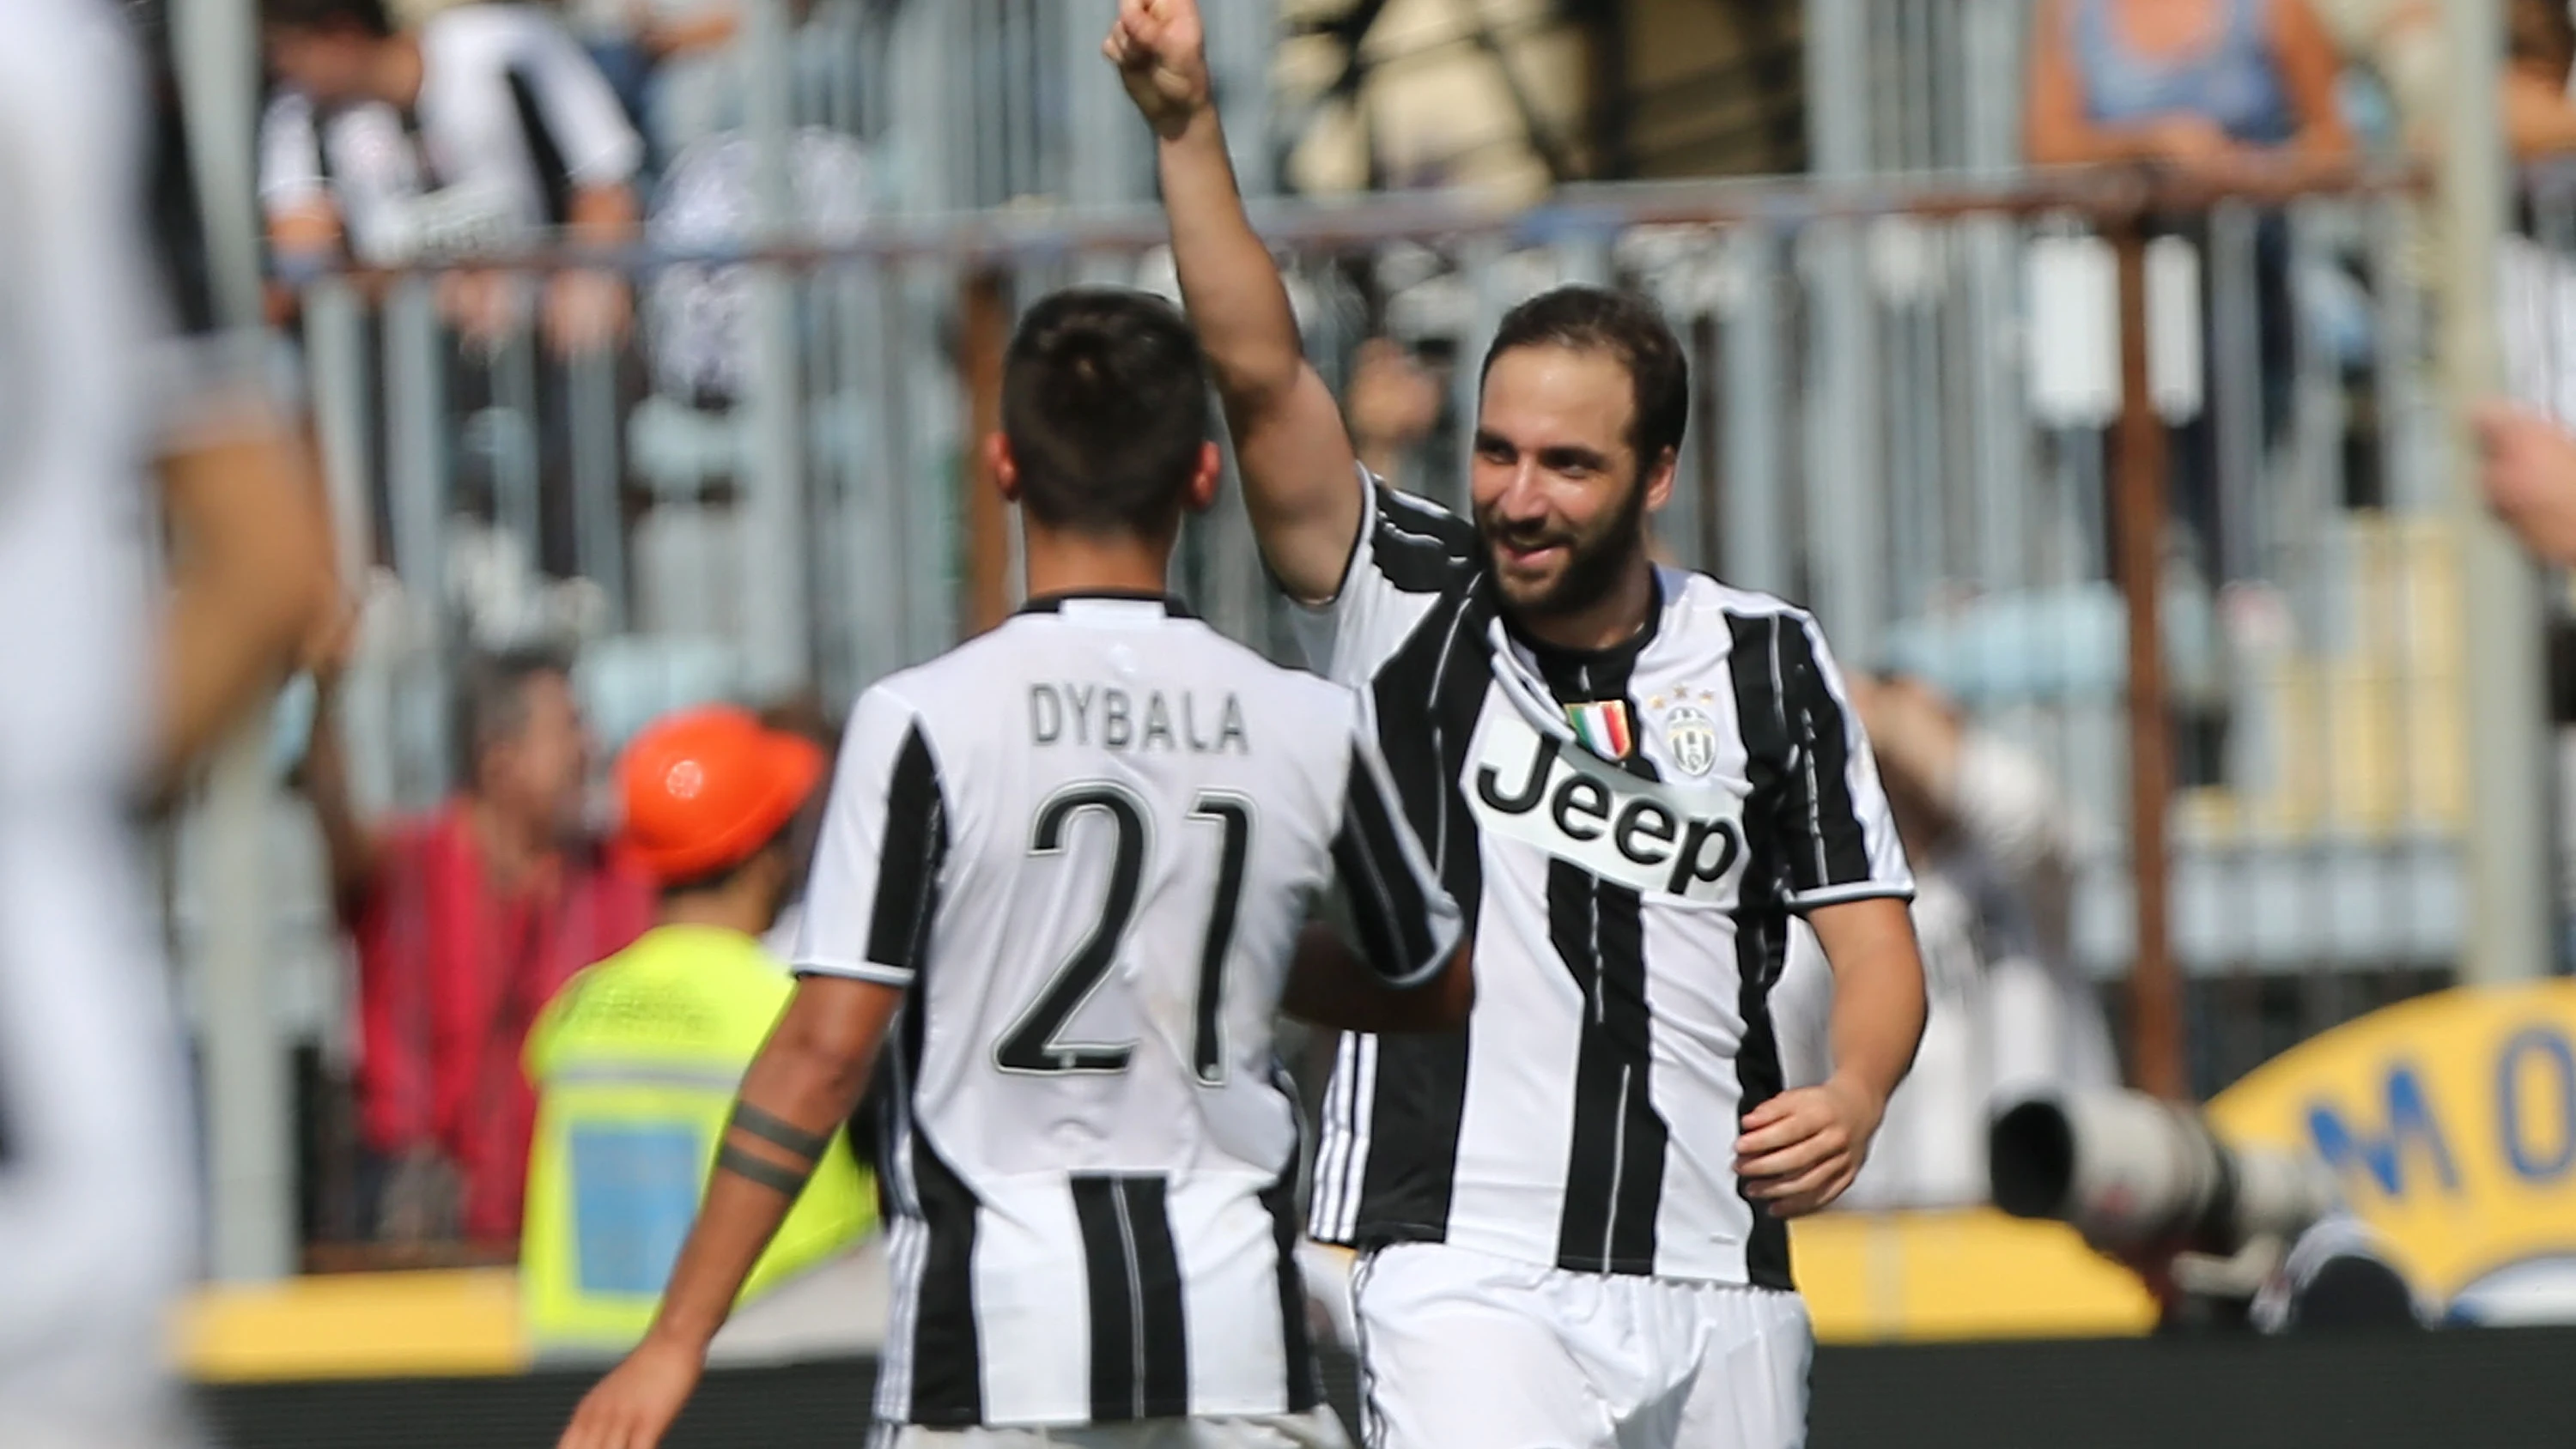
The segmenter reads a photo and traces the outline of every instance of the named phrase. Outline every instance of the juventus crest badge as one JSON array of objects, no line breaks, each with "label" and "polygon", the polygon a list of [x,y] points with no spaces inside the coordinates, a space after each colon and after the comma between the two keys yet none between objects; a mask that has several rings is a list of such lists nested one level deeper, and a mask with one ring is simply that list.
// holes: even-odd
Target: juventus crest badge
[{"label": "juventus crest badge", "polygon": [[1685,701],[1676,701],[1660,720],[1666,753],[1677,768],[1693,777],[1704,777],[1713,768],[1716,758],[1717,732],[1711,717],[1700,707]]}]

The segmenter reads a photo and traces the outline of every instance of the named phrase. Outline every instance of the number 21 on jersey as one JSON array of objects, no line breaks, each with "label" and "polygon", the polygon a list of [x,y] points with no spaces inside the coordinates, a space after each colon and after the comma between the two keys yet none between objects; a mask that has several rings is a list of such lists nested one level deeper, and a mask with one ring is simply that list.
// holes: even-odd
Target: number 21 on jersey
[{"label": "number 21 on jersey", "polygon": [[[1135,1044],[1076,1043],[1062,1039],[1068,1022],[1095,995],[1119,959],[1134,921],[1153,839],[1145,806],[1132,791],[1110,782],[1086,782],[1060,789],[1040,806],[1032,830],[1030,854],[1044,856],[1062,854],[1073,821],[1084,812],[1098,812],[1111,824],[1113,859],[1099,916],[1077,948],[1062,962],[994,1046],[994,1062],[1004,1072],[1038,1074],[1125,1072],[1131,1064]],[[1241,795],[1211,790],[1197,796],[1189,819],[1215,827],[1221,837],[1215,890],[1200,955],[1194,1014],[1192,1067],[1199,1082],[1213,1086],[1226,1080],[1221,1001],[1225,965],[1231,949],[1250,846],[1253,806]]]}]

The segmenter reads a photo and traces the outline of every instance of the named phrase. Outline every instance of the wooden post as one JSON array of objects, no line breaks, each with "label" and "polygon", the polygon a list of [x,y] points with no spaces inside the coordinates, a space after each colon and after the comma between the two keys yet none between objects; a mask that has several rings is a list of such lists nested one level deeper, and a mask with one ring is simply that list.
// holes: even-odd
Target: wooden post
[{"label": "wooden post", "polygon": [[959,616],[969,637],[999,625],[1010,613],[1008,516],[985,453],[985,441],[1000,428],[1002,374],[1012,321],[1003,274],[985,269],[969,275],[962,288],[960,357],[966,396],[965,464],[959,475],[967,494],[961,512],[965,527],[963,587]]},{"label": "wooden post", "polygon": [[2126,605],[2132,868],[2135,888],[2135,949],[2129,983],[2132,1079],[2140,1091],[2178,1101],[2188,1096],[2179,977],[2170,951],[2167,825],[2171,785],[2172,730],[2168,713],[2160,618],[2161,553],[2166,519],[2167,437],[2153,402],[2149,378],[2145,218],[2133,213],[2115,222],[2120,318],[2122,404],[2113,465],[2117,570]]}]

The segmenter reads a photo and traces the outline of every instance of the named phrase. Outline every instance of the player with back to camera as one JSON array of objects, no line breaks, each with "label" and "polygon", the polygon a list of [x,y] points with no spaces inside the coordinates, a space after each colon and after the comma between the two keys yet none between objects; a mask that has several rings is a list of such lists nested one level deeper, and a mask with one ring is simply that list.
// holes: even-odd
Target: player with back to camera
[{"label": "player with back to camera", "polygon": [[[1867,746],[1814,620],[1789,604],[1651,562],[1644,520],[1668,498],[1687,411],[1686,363],[1670,330],[1646,302],[1597,287],[1560,287],[1507,313],[1484,360],[1465,519],[1382,486],[1361,471],[1331,395],[1306,360],[1275,262],[1246,220],[1212,101],[1200,22],[1192,0],[1125,0],[1104,48],[1155,134],[1179,280],[1223,399],[1262,556],[1306,614],[1319,664],[1369,694],[1396,782],[1476,940],[1477,1002],[1462,1030],[1404,1038],[1346,1035],[1326,1100],[1310,1230],[1362,1251],[1354,1276],[1371,1444],[1427,1449],[1677,1445],[1779,1449],[1803,1441],[1810,1328],[1790,1279],[1785,1219],[1826,1206],[1852,1181],[1924,1023],[1923,975],[1905,906],[1912,885]],[[1766,1005],[1795,913],[1811,923],[1836,976],[1828,1080],[1786,1091]]]},{"label": "player with back to camera", "polygon": [[[291,671],[335,603],[321,494],[292,424],[261,376],[256,345],[179,347],[159,332],[143,202],[143,71],[117,9],[103,0],[12,0],[0,5],[0,1444],[12,1449],[158,1449],[187,1441],[169,1364],[167,1310],[189,1271],[196,1238],[185,1055],[133,826],[137,797],[171,792],[212,745]],[[156,622],[156,522],[170,535]]]},{"label": "player with back to camera", "polygon": [[[1180,520],[1212,502],[1219,474],[1198,343],[1174,308],[1138,293],[1077,289],[1042,300],[1024,318],[1007,354],[991,470],[1025,522],[1028,606],[985,636],[867,689],[849,726],[799,929],[797,995],[746,1078],[704,1207],[647,1340],[583,1403],[562,1441],[568,1449],[624,1449],[656,1443],[697,1381],[707,1347],[751,1264],[864,1086],[883,1037],[888,1072],[881,1148],[893,1297],[876,1407],[879,1444],[1038,1445],[1049,1429],[1091,1425],[1082,1442],[1134,1446],[1341,1445],[1344,1435],[1316,1386],[1293,1247],[1299,1128],[1270,1050],[1277,1008],[1333,1025],[1432,1030],[1463,1019],[1472,991],[1457,913],[1406,827],[1360,697],[1228,642],[1162,593]],[[1337,889],[1357,951],[1307,917],[1311,897]]]}]

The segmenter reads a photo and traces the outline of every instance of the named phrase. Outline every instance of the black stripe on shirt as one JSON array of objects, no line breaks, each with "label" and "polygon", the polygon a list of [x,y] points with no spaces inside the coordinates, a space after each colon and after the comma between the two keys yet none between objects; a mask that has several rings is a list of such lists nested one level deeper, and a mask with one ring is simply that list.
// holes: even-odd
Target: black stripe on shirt
[{"label": "black stripe on shirt", "polygon": [[[1430,609],[1401,647],[1376,671],[1371,687],[1384,760],[1411,825],[1465,921],[1476,921],[1482,894],[1478,827],[1456,785],[1492,683],[1485,632],[1492,610],[1481,587],[1472,583]],[[1352,1237],[1355,1246],[1444,1239],[1452,1202],[1468,1071],[1470,1027],[1437,1033],[1407,1033],[1376,1038],[1372,1112]]]},{"label": "black stripe on shirt", "polygon": [[1137,1367],[1141,1356],[1126,1237],[1119,1225],[1121,1210],[1116,1177],[1076,1175],[1069,1184],[1083,1250],[1087,1290],[1091,1416],[1096,1422],[1134,1418],[1141,1395]]},{"label": "black stripe on shirt", "polygon": [[[973,1193],[915,1125],[909,1140],[914,1186],[929,1237],[919,1286],[911,1348],[912,1398],[910,1422],[930,1426],[968,1426],[983,1422],[981,1343],[974,1302],[973,1266],[980,1208]],[[919,1017],[918,995],[905,1010]]]},{"label": "black stripe on shirt", "polygon": [[[1767,996],[1785,963],[1789,926],[1785,907],[1741,913],[1737,930],[1738,1008],[1746,1026],[1735,1057],[1739,1088],[1739,1124],[1752,1110],[1784,1090],[1784,1072]],[[1737,1185],[1753,1216],[1746,1247],[1746,1277],[1755,1286],[1785,1290],[1794,1289],[1786,1223],[1749,1195],[1741,1177]],[[1752,857],[1754,864],[1763,863],[1758,853]]]},{"label": "black stripe on shirt", "polygon": [[1293,1158],[1277,1180],[1259,1196],[1262,1207],[1271,1215],[1276,1255],[1276,1276],[1281,1322],[1287,1413],[1309,1412],[1323,1400],[1308,1330],[1306,1296],[1296,1253],[1298,1229],[1295,1201],[1298,1164]]},{"label": "black stripe on shirt", "polygon": [[1183,1416],[1189,1412],[1187,1343],[1181,1277],[1169,1223],[1164,1180],[1149,1176],[1075,1175],[1068,1180],[1084,1254],[1087,1290],[1092,1421],[1100,1423]]},{"label": "black stripe on shirt", "polygon": [[1867,844],[1849,787],[1851,758],[1843,706],[1826,681],[1809,631],[1802,621],[1774,617],[1773,624],[1784,700],[1781,708],[1804,767],[1790,774],[1791,796],[1784,811],[1784,823],[1801,846],[1787,851],[1787,864],[1800,890],[1869,880],[1872,871]]},{"label": "black stripe on shirt", "polygon": [[1190,1380],[1184,1286],[1170,1219],[1166,1178],[1157,1175],[1126,1177],[1121,1184],[1134,1243],[1144,1354],[1141,1377],[1142,1418],[1179,1418],[1190,1414]]},{"label": "black stripe on shirt", "polygon": [[[1785,961],[1788,931],[1786,900],[1790,868],[1783,858],[1784,848],[1807,845],[1804,779],[1791,766],[1792,738],[1782,687],[1788,677],[1781,657],[1782,617],[1731,617],[1730,674],[1751,791],[1745,809],[1747,856],[1736,923],[1738,1011],[1746,1026],[1735,1057],[1739,1091],[1738,1122],[1784,1088],[1783,1071],[1767,996]],[[1759,1287],[1792,1288],[1786,1224],[1750,1195],[1741,1177],[1736,1185],[1752,1216],[1745,1257],[1748,1280]],[[1783,802],[1800,801],[1793,811]]]},{"label": "black stripe on shirt", "polygon": [[[1572,1121],[1559,1235],[1558,1266],[1593,1272],[1652,1273],[1669,1131],[1652,1103],[1652,1013],[1648,1003],[1641,894],[1561,861],[1550,861],[1547,892],[1551,945],[1582,995]],[[1644,716],[1625,696],[1635,660],[1654,631],[1651,626],[1624,646],[1599,652],[1536,651],[1543,674],[1560,699],[1621,701],[1634,721]],[[1660,776],[1641,748],[1632,748],[1618,768],[1649,781]]]},{"label": "black stripe on shirt", "polygon": [[1371,530],[1371,554],[1377,571],[1397,590],[1410,593],[1436,593],[1453,587],[1475,567],[1477,540],[1473,524],[1463,518],[1379,483],[1373,488],[1371,515],[1362,525]]},{"label": "black stripe on shirt", "polygon": [[940,874],[949,842],[939,771],[925,736],[917,720],[901,745],[888,788],[876,894],[872,908],[867,951],[870,962],[920,972],[926,963],[932,922],[937,911]]},{"label": "black stripe on shirt", "polygon": [[1354,931],[1373,971],[1390,981],[1413,979],[1431,963],[1436,944],[1430,930],[1428,897],[1405,857],[1392,810],[1366,757],[1355,747],[1350,757],[1342,824],[1332,846],[1332,857],[1350,907]]},{"label": "black stripe on shirt", "polygon": [[[983,1414],[981,1341],[975,1306],[973,1269],[980,1204],[962,1178],[938,1153],[916,1119],[915,1094],[924,1048],[927,991],[930,985],[929,936],[948,839],[936,765],[917,721],[901,747],[889,785],[885,840],[870,933],[869,959],[913,971],[886,1064],[879,1077],[883,1107],[879,1159],[890,1166],[910,1164],[905,1179],[928,1237],[916,1293],[910,1352],[911,1394],[907,1417],[914,1424],[952,1426],[980,1424]],[[880,1180],[881,1201],[893,1191],[895,1172]]]}]

